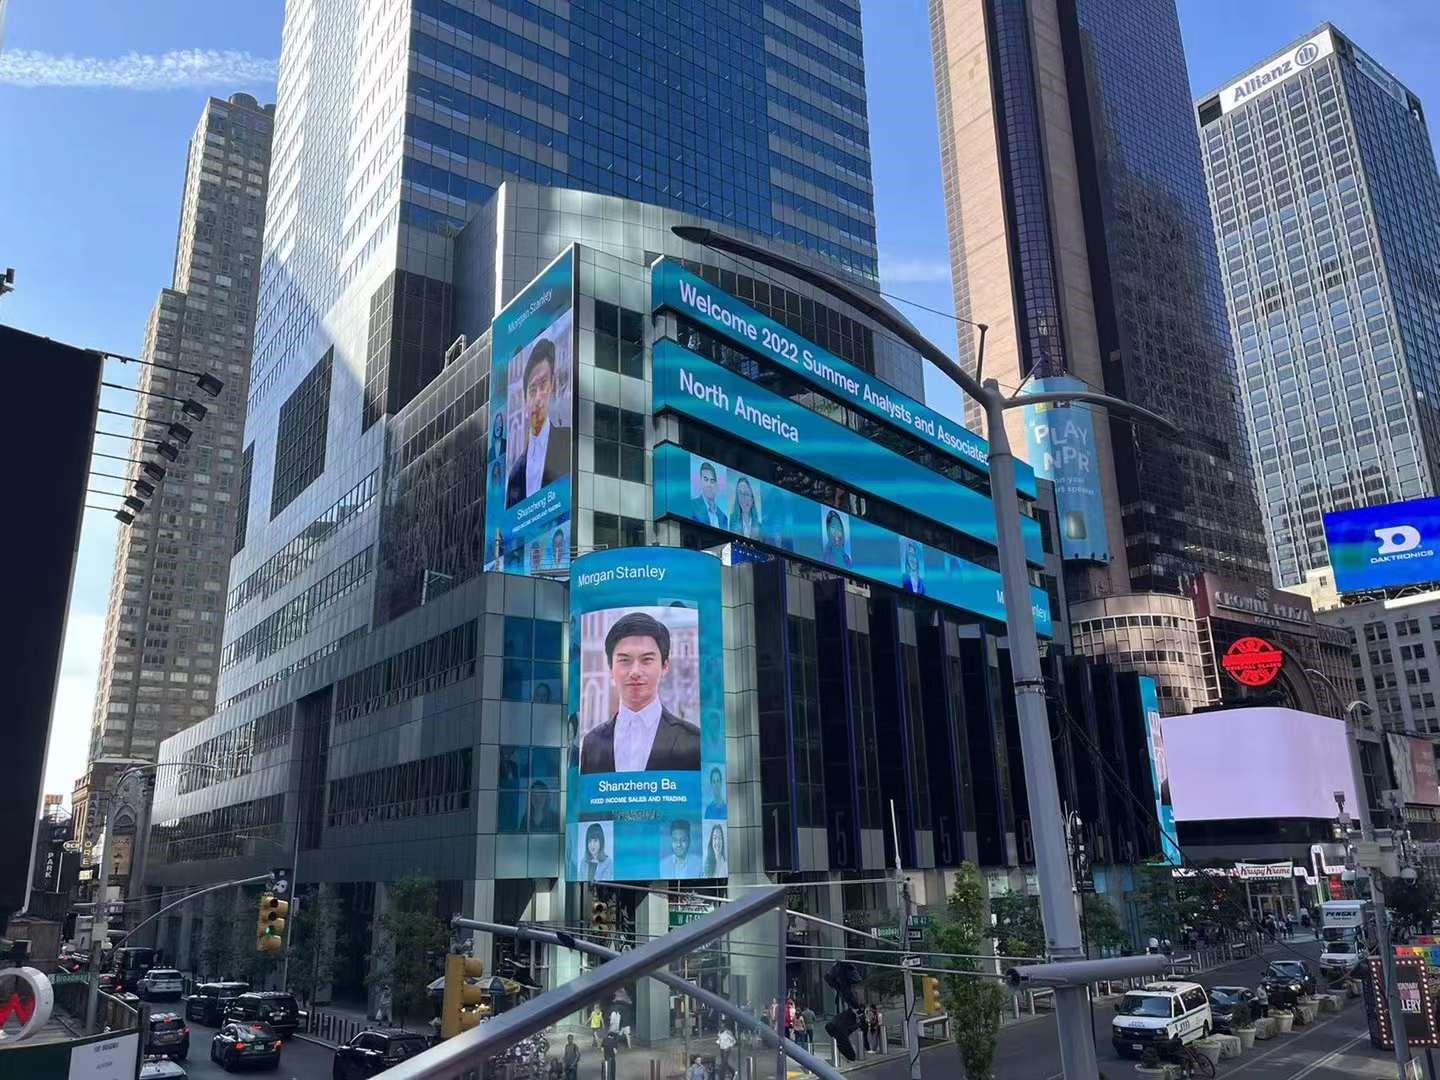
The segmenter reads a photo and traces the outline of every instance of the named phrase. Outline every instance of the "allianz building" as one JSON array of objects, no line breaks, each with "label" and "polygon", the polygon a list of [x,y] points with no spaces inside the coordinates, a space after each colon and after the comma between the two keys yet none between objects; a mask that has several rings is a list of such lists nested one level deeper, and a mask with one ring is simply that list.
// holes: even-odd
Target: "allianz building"
[{"label": "allianz building", "polygon": [[[418,873],[439,883],[441,914],[586,927],[596,895],[615,900],[623,924],[639,936],[662,934],[696,903],[766,881],[788,884],[792,908],[865,928],[895,925],[895,843],[922,909],[942,906],[955,867],[975,861],[1000,891],[1027,888],[1030,827],[1010,678],[983,441],[924,407],[921,360],[847,307],[805,284],[677,239],[670,230],[695,218],[623,199],[509,181],[453,241],[447,360],[439,375],[389,422],[384,466],[364,494],[317,532],[321,546],[363,531],[377,540],[335,589],[370,596],[371,625],[224,702],[217,714],[163,743],[161,760],[219,765],[222,770],[160,769],[144,876],[156,896],[293,864],[301,898],[321,887],[343,901],[351,944],[332,996],[363,999],[365,966],[393,882]],[[590,614],[572,613],[571,576],[590,564],[704,551],[715,571],[657,589],[646,610],[675,606],[701,582],[723,633],[673,636],[670,676],[705,715],[704,801],[723,806],[723,860],[697,834],[683,884],[669,877],[667,822],[657,825],[654,868],[629,889],[624,865],[586,875],[577,859],[596,815],[577,813],[577,753],[585,715],[610,712],[606,676],[574,668]],[[1019,466],[1034,608],[1043,635],[1061,799],[1080,819],[1098,887],[1126,911],[1124,866],[1160,851],[1139,677],[1069,653],[1050,488]],[[775,987],[773,935],[757,927],[754,946],[709,958],[708,983],[759,1006]],[[207,922],[234,917],[229,898],[164,917],[156,942],[184,969],[201,968]],[[575,958],[477,935],[474,946],[493,965],[511,959],[546,985],[574,976]],[[669,1035],[666,995],[641,986],[633,1000],[635,1034],[645,1040]],[[791,961],[790,982],[811,1002],[820,1002],[819,965]],[[839,944],[808,925],[792,930],[793,946]],[[710,642],[724,655],[693,657]]]}]

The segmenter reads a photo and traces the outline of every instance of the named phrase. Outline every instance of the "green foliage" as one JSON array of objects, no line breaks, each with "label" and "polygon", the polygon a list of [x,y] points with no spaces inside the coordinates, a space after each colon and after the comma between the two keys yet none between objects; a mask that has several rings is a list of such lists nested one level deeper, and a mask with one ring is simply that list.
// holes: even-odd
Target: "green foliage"
[{"label": "green foliage", "polygon": [[1434,880],[1429,874],[1423,872],[1413,881],[1406,881],[1398,877],[1385,879],[1383,884],[1386,907],[1401,925],[1412,927],[1426,934],[1432,933],[1437,909],[1440,905],[1440,896],[1437,892]]},{"label": "green foliage", "polygon": [[1146,1045],[1142,1053],[1141,1065],[1146,1068],[1159,1068],[1162,1063],[1157,1045],[1153,1044]]},{"label": "green foliage", "polygon": [[260,890],[242,887],[231,893],[218,893],[210,897],[205,909],[204,924],[200,954],[200,965],[205,978],[243,981],[257,988],[266,985],[277,965],[277,959],[259,953],[257,945]]},{"label": "green foliage", "polygon": [[[969,1080],[992,1080],[1001,1012],[1010,997],[996,979],[963,975],[950,975],[943,979],[942,990],[958,1049]],[[991,932],[982,877],[974,865],[966,862],[960,869],[944,914],[933,930],[936,951],[979,956]],[[980,960],[955,959],[951,962],[957,970],[975,972],[983,971]]]},{"label": "green foliage", "polygon": [[1086,892],[1082,897],[1081,911],[1083,922],[1084,938],[1088,943],[1093,954],[1098,955],[1107,949],[1126,949],[1132,944],[1114,906],[1101,895]]},{"label": "green foliage", "polygon": [[329,986],[345,962],[348,937],[343,931],[345,917],[343,901],[327,886],[321,886],[300,897],[291,910],[294,915],[289,936],[288,989],[308,1005],[315,995]]},{"label": "green foliage", "polygon": [[993,934],[997,950],[1001,956],[1043,958],[1046,954],[1046,940],[1038,897],[1032,897],[1011,892],[990,900],[990,911],[994,919]]},{"label": "green foliage", "polygon": [[432,1010],[427,985],[442,973],[443,957],[451,942],[447,923],[438,916],[439,899],[436,882],[426,876],[409,876],[388,886],[388,908],[378,919],[384,940],[372,954],[367,983],[373,986],[390,986],[394,1018],[402,1024],[407,1017],[429,1017]]},{"label": "green foliage", "polygon": [[896,969],[900,967],[904,952],[872,940],[867,947],[877,951],[865,954],[864,959],[873,965],[883,964],[894,965],[894,968],[869,966],[861,987],[868,997],[882,1001],[897,998],[903,994],[903,984],[904,972]]},{"label": "green foliage", "polygon": [[1136,867],[1134,898],[1137,907],[1139,923],[1142,934],[1159,939],[1168,938],[1173,940],[1179,937],[1181,922],[1181,901],[1168,865]]},{"label": "green foliage", "polygon": [[1232,1009],[1231,1027],[1236,1030],[1253,1026],[1253,1018],[1249,1002],[1240,1002]]}]

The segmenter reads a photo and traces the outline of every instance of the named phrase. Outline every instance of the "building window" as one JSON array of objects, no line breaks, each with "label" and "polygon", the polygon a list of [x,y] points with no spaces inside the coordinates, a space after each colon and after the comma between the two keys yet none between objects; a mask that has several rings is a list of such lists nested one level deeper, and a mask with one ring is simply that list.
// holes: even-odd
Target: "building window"
[{"label": "building window", "polygon": [[501,746],[499,752],[499,769],[497,783],[497,831],[503,833],[553,833],[559,830],[560,752],[557,748],[521,746]]},{"label": "building window", "polygon": [[236,516],[232,554],[238,554],[245,546],[248,527],[248,517],[252,475],[254,442],[245,448],[242,455],[240,482],[237,495]]},{"label": "building window", "polygon": [[595,304],[595,363],[598,368],[638,378],[643,376],[644,317],[641,313],[596,299]]},{"label": "building window", "polygon": [[280,408],[277,429],[271,508],[272,520],[324,471],[333,351],[332,347],[320,360]]},{"label": "building window", "polygon": [[558,621],[506,616],[504,622],[504,657],[502,661],[501,699],[513,701],[532,701],[542,704],[561,702],[561,668],[562,628]]},{"label": "building window", "polygon": [[641,412],[595,403],[594,468],[596,474],[644,483],[645,417]]},{"label": "building window", "polygon": [[644,520],[598,511],[594,511],[593,515],[592,538],[595,549],[605,549],[646,545],[646,524]]},{"label": "building window", "polygon": [[452,812],[469,809],[472,772],[472,750],[465,748],[459,750],[330,781],[327,804],[327,824],[332,828]]}]

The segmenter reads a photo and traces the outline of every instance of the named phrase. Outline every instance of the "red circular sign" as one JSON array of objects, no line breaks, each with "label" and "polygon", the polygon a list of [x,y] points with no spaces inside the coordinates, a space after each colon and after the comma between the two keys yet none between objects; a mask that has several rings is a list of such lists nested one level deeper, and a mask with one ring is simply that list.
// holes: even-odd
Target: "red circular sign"
[{"label": "red circular sign", "polygon": [[1243,685],[1253,687],[1265,686],[1274,680],[1284,662],[1284,654],[1269,641],[1258,637],[1249,636],[1238,639],[1231,645],[1222,659],[1222,666],[1237,681]]}]

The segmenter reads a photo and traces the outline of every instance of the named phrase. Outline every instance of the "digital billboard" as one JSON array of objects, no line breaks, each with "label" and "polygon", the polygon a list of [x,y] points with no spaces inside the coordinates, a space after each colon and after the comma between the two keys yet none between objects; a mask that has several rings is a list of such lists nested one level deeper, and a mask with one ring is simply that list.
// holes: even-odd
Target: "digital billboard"
[{"label": "digital billboard", "polygon": [[[993,505],[988,497],[802,406],[683,348],[675,341],[661,340],[653,348],[652,402],[655,410],[672,409],[837,480],[852,489],[863,490],[993,546],[998,543]],[[1020,522],[1028,560],[1043,567],[1043,544],[1039,522],[1027,517]]]},{"label": "digital billboard", "polygon": [[1440,785],[1437,781],[1437,772],[1435,746],[1429,739],[1390,732],[1386,737],[1393,772],[1403,802],[1412,805],[1440,806]]},{"label": "digital billboard", "polygon": [[574,446],[574,253],[572,247],[550,264],[496,316],[491,325],[492,357],[485,534],[486,552],[485,569],[527,574],[565,571],[569,566],[572,469]]},{"label": "digital billboard", "polygon": [[1342,593],[1382,589],[1388,587],[1427,583],[1440,580],[1440,498],[1433,497],[1324,514],[1324,521],[1331,562],[1337,589]]},{"label": "digital billboard", "polygon": [[[850,575],[921,595],[1000,622],[1006,619],[1000,573],[874,524],[847,509],[823,504],[670,444],[660,444],[653,454],[655,517],[672,516],[693,521],[764,546],[841,569]],[[1049,637],[1053,630],[1046,591],[1031,587],[1031,606],[1037,633]]]},{"label": "digital billboard", "polygon": [[569,879],[581,882],[727,878],[729,851],[724,714],[724,642],[720,560],[706,553],[663,546],[597,551],[575,560],[571,568],[570,740],[567,774],[566,848]]},{"label": "digital billboard", "polygon": [[[1095,441],[1094,412],[1084,404],[1065,405],[1043,402],[1024,406],[1024,413],[1030,462],[1036,476],[1054,483],[1063,559],[1108,563],[1111,559]],[[1035,379],[1026,385],[1026,393],[1089,389],[1085,383],[1072,376]]]},{"label": "digital billboard", "polygon": [[1164,861],[1173,865],[1181,865],[1183,861],[1176,837],[1176,826],[1170,781],[1170,777],[1156,683],[1153,677],[1141,676],[1139,680],[1140,698],[1144,719],[1156,813],[1160,834],[1161,854]]},{"label": "digital billboard", "polygon": [[1162,725],[1174,815],[1177,821],[1204,821],[1238,819],[1333,819],[1339,811],[1333,793],[1343,791],[1346,809],[1354,814],[1358,805],[1353,784],[1345,721],[1276,706],[1211,711],[1163,718]]},{"label": "digital billboard", "polygon": [[[849,405],[915,437],[933,449],[981,473],[989,474],[987,442],[966,428],[895,389],[888,384],[803,338],[670,260],[662,259],[652,266],[652,303],[655,310],[668,308],[687,316],[699,325],[777,364]],[[1017,491],[1031,498],[1036,496],[1035,475],[1029,464],[1015,461]]]}]

